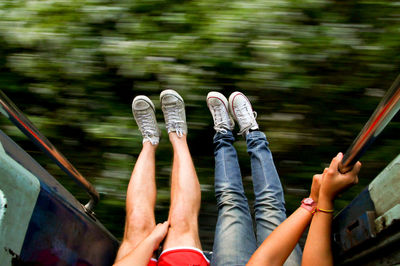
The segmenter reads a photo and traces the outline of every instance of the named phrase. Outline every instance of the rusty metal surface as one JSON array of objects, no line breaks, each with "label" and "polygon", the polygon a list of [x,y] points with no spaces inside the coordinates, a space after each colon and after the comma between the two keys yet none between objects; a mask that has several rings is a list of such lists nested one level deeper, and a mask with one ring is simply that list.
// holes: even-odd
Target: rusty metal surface
[{"label": "rusty metal surface", "polygon": [[343,252],[347,251],[354,247],[359,245],[370,239],[374,238],[376,236],[375,223],[374,224],[375,218],[375,212],[371,211],[367,211],[360,216],[356,219],[351,222],[344,228],[339,232],[334,235],[334,239],[341,247]]},{"label": "rusty metal surface", "polygon": [[380,216],[375,220],[376,230],[378,233],[382,231],[383,230],[388,228],[396,223],[400,223],[400,204],[397,204],[396,206],[389,210],[384,214],[381,216]]}]

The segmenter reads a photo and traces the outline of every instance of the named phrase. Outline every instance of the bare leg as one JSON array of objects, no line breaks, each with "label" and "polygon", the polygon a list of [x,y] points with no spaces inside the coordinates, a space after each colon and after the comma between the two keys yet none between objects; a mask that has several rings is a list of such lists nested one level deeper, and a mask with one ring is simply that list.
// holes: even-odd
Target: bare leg
[{"label": "bare leg", "polygon": [[181,246],[188,246],[201,249],[201,245],[198,233],[198,215],[200,207],[201,195],[199,182],[197,176],[186,140],[186,134],[179,138],[175,132],[171,132],[169,135],[170,142],[172,143],[174,154],[171,181],[171,203],[169,216],[170,226],[163,248],[164,250],[169,248]]},{"label": "bare leg", "polygon": [[149,142],[145,142],[142,149],[131,176],[127,191],[126,206],[126,216],[124,237],[120,248],[117,255],[116,261],[118,261],[125,256],[131,251],[145,238],[150,234],[155,227],[155,223],[154,210],[156,198],[155,169],[155,153],[157,146],[153,145]]}]

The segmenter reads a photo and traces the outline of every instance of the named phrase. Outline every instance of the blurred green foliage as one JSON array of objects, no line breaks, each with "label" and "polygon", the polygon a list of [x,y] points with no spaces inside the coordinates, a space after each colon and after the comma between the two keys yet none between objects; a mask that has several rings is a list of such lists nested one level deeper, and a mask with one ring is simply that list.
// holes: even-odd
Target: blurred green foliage
[{"label": "blurred green foliage", "polygon": [[[189,144],[202,186],[202,208],[200,216],[200,232],[204,248],[211,249],[216,213],[213,185],[212,119],[204,101],[209,90],[219,90],[227,96],[232,92],[239,89],[251,98],[261,129],[267,133],[286,194],[288,214],[292,212],[307,193],[313,174],[319,173],[337,152],[346,150],[373,111],[386,90],[399,72],[400,52],[400,2],[375,0],[349,1],[317,0],[244,1],[198,0],[187,1],[177,0],[114,0],[50,0],[44,1],[22,0],[16,1],[0,0],[0,87],[28,116],[36,125],[98,189],[103,199],[95,211],[106,227],[118,237],[123,234],[125,193],[130,174],[141,147],[141,137],[131,116],[130,103],[134,95],[145,94],[155,101],[160,127],[163,120],[159,106],[159,93],[166,88],[176,89],[185,98],[189,128]],[[360,177],[360,184],[349,191],[338,202],[338,209],[344,206],[389,162],[399,153],[399,120],[397,116],[362,160],[364,164]],[[166,220],[169,202],[169,178],[172,152],[165,131],[157,155],[158,201],[156,211],[158,221]],[[85,195],[59,170],[2,117],[1,129],[14,138],[79,198],[85,201]],[[237,146],[246,190],[252,203],[249,160],[243,139],[238,138]]]}]

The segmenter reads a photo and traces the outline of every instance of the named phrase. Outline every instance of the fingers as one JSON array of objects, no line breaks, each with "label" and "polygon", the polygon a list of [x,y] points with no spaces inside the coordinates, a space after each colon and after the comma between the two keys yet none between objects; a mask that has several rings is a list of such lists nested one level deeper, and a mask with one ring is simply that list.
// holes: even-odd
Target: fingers
[{"label": "fingers", "polygon": [[313,176],[313,184],[317,185],[319,187],[322,182],[323,176],[323,174],[317,174]]},{"label": "fingers", "polygon": [[156,226],[152,232],[153,237],[155,238],[157,242],[161,242],[165,237],[168,231],[169,226],[169,222],[167,221],[163,222],[165,223],[160,223],[156,225]]},{"label": "fingers", "polygon": [[321,178],[322,176],[322,174],[315,174],[313,177],[314,180],[317,180]]},{"label": "fingers", "polygon": [[165,221],[165,222],[157,224],[155,231],[156,230],[157,230],[159,234],[163,236],[164,238],[166,234],[167,234],[169,226],[169,222],[167,221]]},{"label": "fingers", "polygon": [[358,174],[360,170],[362,165],[361,162],[358,161],[354,166],[353,169],[349,172],[352,173],[353,175],[357,175]]},{"label": "fingers", "polygon": [[154,244],[154,250],[156,250],[167,234],[168,232],[169,226],[169,222],[167,221],[163,222],[165,223],[160,223],[156,225],[156,226],[150,235],[151,236],[149,236],[152,240]]},{"label": "fingers", "polygon": [[339,164],[343,158],[343,153],[339,152],[336,157],[333,158],[330,165],[328,170],[334,171],[337,172],[339,168]]},{"label": "fingers", "polygon": [[[333,158],[330,164],[329,168],[325,168],[323,174],[322,173],[321,188],[320,195],[323,195],[328,198],[332,200],[340,193],[353,185],[358,183],[358,177],[357,175],[360,170],[361,166],[361,162],[357,162],[353,167],[352,170],[344,174],[340,174],[338,167],[343,158],[343,153],[339,152],[337,156]],[[314,178],[318,178],[317,174]]]},{"label": "fingers", "polygon": [[313,181],[311,187],[311,191],[310,196],[313,200],[317,202],[319,197],[319,192],[322,181],[323,174],[317,174],[313,176]]},{"label": "fingers", "polygon": [[353,180],[352,184],[357,184],[359,180],[358,178],[358,174],[361,168],[362,164],[359,162],[357,162],[354,166],[352,170],[348,173],[352,178],[353,176]]}]

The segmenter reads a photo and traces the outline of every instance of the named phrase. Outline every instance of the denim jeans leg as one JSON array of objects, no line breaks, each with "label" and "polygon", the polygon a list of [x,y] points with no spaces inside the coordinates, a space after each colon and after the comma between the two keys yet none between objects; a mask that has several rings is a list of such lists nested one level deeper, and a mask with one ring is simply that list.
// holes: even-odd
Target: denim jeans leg
[{"label": "denim jeans leg", "polygon": [[217,201],[218,213],[218,218],[215,233],[213,252],[212,265],[245,265],[256,249],[256,241],[253,229],[253,224],[246,196],[244,192],[240,170],[236,151],[233,146],[234,138],[232,132],[229,131],[225,134],[217,133],[214,137],[215,173],[215,192]]},{"label": "denim jeans leg", "polygon": [[[257,243],[257,247],[261,245],[262,243],[275,228],[286,219],[286,214],[283,189],[276,169],[273,161],[272,154],[269,148],[269,144],[264,133],[260,131],[253,131],[246,136],[247,148],[251,161],[251,166],[255,199],[254,207],[255,212]],[[298,244],[287,260],[284,265],[300,265],[302,253]]]}]

